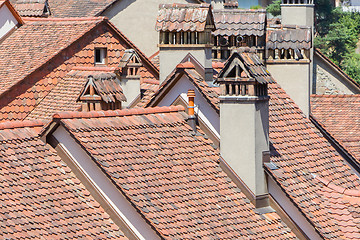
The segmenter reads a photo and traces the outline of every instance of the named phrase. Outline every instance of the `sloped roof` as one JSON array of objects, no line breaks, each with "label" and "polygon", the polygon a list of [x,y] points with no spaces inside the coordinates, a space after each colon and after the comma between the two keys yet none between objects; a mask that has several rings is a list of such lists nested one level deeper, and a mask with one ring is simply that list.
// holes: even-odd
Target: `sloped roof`
[{"label": "sloped roof", "polygon": [[122,101],[126,101],[126,98],[120,85],[121,84],[115,73],[111,72],[95,72],[89,74],[87,77],[92,78],[95,89],[103,101],[108,102]]},{"label": "sloped roof", "polygon": [[212,34],[216,36],[232,36],[230,35],[236,36],[240,35],[241,36],[245,35],[250,36],[250,35],[261,36],[265,35],[266,14],[266,10],[253,10],[231,9],[214,9],[213,12],[216,29]]},{"label": "sloped roof", "polygon": [[194,31],[201,32],[205,30],[206,25],[208,17],[212,20],[211,4],[179,4],[175,3],[173,4],[160,4],[155,28],[158,31]]},{"label": "sloped roof", "polygon": [[311,113],[314,119],[319,123],[337,140],[357,159],[358,163],[360,163],[360,115],[359,117],[360,109],[360,95],[350,94],[352,95],[311,95]]},{"label": "sloped roof", "polygon": [[[59,0],[48,0],[48,3],[51,10],[51,17],[59,18],[74,17],[92,17],[97,16],[101,13],[108,7],[112,4],[118,0],[101,0],[103,1],[95,0],[65,0],[67,1]],[[15,4],[16,8],[21,14],[23,16],[28,16],[24,14],[38,11],[43,10],[44,4],[42,4],[42,10],[38,6],[39,4],[45,2],[45,0],[11,0],[12,3]],[[25,9],[20,5],[27,4],[28,12],[21,12],[20,8]],[[35,14],[31,16],[36,16]]]},{"label": "sloped roof", "polygon": [[267,28],[266,39],[266,48],[269,49],[310,49],[311,47],[312,35],[310,27],[287,26],[277,25],[271,26],[271,25]]},{"label": "sloped roof", "polygon": [[234,52],[226,62],[224,68],[219,72],[218,77],[219,79],[223,77],[224,74],[234,62],[235,64],[238,59],[243,65],[244,63],[245,70],[249,72],[250,76],[247,76],[253,78],[257,81],[257,82],[262,84],[267,83],[272,83],[275,81],[274,80],[259,58],[256,53],[240,52]]},{"label": "sloped roof", "polygon": [[[61,79],[75,66],[77,67],[82,66],[88,67],[94,65],[93,54],[93,42],[98,45],[112,44],[108,48],[108,66],[118,65],[124,50],[128,48],[134,49],[141,59],[143,65],[140,69],[140,74],[142,79],[154,79],[158,78],[158,69],[132,43],[105,18],[78,18],[44,19],[24,18],[28,21],[25,25],[16,31],[8,38],[0,44],[1,54],[0,65],[0,95],[1,99],[0,104],[0,121],[9,120],[23,120],[52,90]],[[100,35],[105,32],[111,39],[111,43]],[[50,117],[44,112],[44,118]],[[90,32],[92,37],[87,38]],[[18,84],[21,82],[26,82],[26,84]],[[77,48],[83,46],[81,50]],[[96,36],[95,40],[91,39]],[[101,23],[103,27],[100,28]]]},{"label": "sloped roof", "polygon": [[77,101],[80,95],[88,80],[89,76],[98,76],[102,73],[110,73],[114,72],[115,68],[107,68],[102,67],[98,68],[80,68],[75,70],[71,70],[66,76],[59,81],[59,82],[52,90],[35,108],[25,119],[31,120],[33,119],[50,120],[53,114],[64,111],[78,111],[81,107],[81,102]]},{"label": "sloped roof", "polygon": [[258,238],[295,239],[294,235],[280,219],[276,213],[258,214],[254,212],[254,207],[244,195],[219,167],[219,152],[213,148],[211,141],[202,135],[191,134],[192,130],[186,121],[187,117],[182,106],[174,107],[135,109],[130,110],[84,113],[63,113],[55,116],[76,139],[99,165],[112,181],[119,187],[138,210],[165,239],[192,239],[196,238],[205,239],[215,238],[224,239]]},{"label": "sloped roof", "polygon": [[[320,234],[326,239],[360,239],[360,215],[356,213],[360,212],[360,180],[351,168],[346,164],[344,160],[321,134],[317,128],[303,115],[301,111],[278,84],[270,84],[269,90],[270,100],[270,141],[273,147],[271,161],[279,168],[275,170],[268,169],[269,173],[274,177],[287,194],[304,214],[312,223]],[[353,200],[348,200],[349,196]],[[337,194],[340,198],[336,199]]]},{"label": "sloped roof", "polygon": [[[319,131],[304,115],[299,108],[280,86],[275,82],[268,84],[268,93],[270,97],[269,108],[269,137],[271,145],[271,160],[275,168],[267,167],[267,171],[278,183],[286,194],[290,198],[323,238],[328,239],[360,239],[360,214],[360,181],[358,177],[339,154],[322,135]],[[211,106],[219,111],[219,91],[213,91],[219,87],[214,87],[210,94],[193,84],[207,99]],[[164,88],[165,84],[171,86],[170,82],[164,82],[159,91],[147,105],[152,106],[156,99],[169,89]],[[203,79],[199,79],[203,84],[207,84]]]},{"label": "sloped roof", "polygon": [[3,41],[0,45],[0,95],[18,83],[26,77],[78,39],[90,30],[102,22],[104,18],[83,18],[81,19],[47,19],[30,21],[30,19],[24,19],[28,21],[20,28]]},{"label": "sloped roof", "polygon": [[0,199],[0,237],[6,239],[58,239],[62,238],[77,239],[85,238],[122,239],[127,239],[100,205],[94,199],[72,172],[68,166],[58,157],[53,149],[40,140],[37,127],[43,126],[41,122],[25,122],[0,123],[0,180],[1,184]]},{"label": "sloped roof", "polygon": [[29,17],[31,16],[36,17],[40,17],[44,16],[45,12],[45,9],[47,6],[46,0],[19,0],[15,1],[17,2],[11,1],[15,3],[14,6],[21,16],[25,17]]}]

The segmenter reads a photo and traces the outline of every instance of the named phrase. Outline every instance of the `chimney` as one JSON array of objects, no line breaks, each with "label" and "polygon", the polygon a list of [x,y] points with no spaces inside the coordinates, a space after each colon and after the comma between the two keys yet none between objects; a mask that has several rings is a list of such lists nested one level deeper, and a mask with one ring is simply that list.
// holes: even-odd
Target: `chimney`
[{"label": "chimney", "polygon": [[159,33],[159,42],[158,46],[160,50],[159,56],[160,60],[160,83],[164,81],[169,74],[173,71],[177,63],[181,62],[190,52],[202,66],[205,70],[203,78],[207,81],[213,81],[212,56],[212,46],[213,48],[211,33],[215,28],[213,17],[211,10],[211,5],[203,3],[204,4],[160,4],[156,25],[156,29]]},{"label": "chimney", "polygon": [[[268,161],[269,151],[269,97],[267,93],[267,88],[268,82],[272,82],[271,76],[267,73],[258,77],[253,74],[266,71],[260,60],[255,54],[237,53],[233,53],[223,69],[220,73],[216,81],[220,86],[220,153],[223,160],[221,166],[242,190],[257,208],[268,207],[268,193],[263,162]],[[250,68],[252,63],[257,70],[257,72]]]},{"label": "chimney", "polygon": [[188,123],[192,128],[195,133],[196,131],[196,119],[197,121],[195,114],[195,104],[194,106],[195,91],[193,90],[188,90],[187,97],[188,95],[188,113],[189,117],[188,119]]},{"label": "chimney", "polygon": [[300,108],[307,117],[310,113],[310,95],[312,90],[313,80],[313,41],[314,19],[314,7],[313,0],[282,0],[281,8],[282,20],[282,25],[270,25],[267,29],[266,54],[266,66],[276,80]]}]

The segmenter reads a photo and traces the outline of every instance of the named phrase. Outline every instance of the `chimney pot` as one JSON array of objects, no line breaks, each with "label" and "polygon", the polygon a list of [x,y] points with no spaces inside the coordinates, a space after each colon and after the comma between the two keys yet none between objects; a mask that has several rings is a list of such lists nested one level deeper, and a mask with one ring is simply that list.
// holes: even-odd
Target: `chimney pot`
[{"label": "chimney pot", "polygon": [[197,121],[195,114],[194,108],[195,108],[194,100],[195,96],[195,91],[193,90],[188,90],[187,97],[188,95],[188,112],[189,116],[188,121],[189,124],[192,128],[195,133],[196,131],[196,119]]}]

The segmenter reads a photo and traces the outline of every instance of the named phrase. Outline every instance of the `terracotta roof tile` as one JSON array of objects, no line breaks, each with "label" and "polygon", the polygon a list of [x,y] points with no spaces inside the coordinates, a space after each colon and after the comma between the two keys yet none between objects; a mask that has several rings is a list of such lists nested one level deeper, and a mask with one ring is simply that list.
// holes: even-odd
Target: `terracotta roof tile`
[{"label": "terracotta roof tile", "polygon": [[360,119],[359,115],[360,109],[360,95],[311,95],[311,115],[337,140],[360,162]]},{"label": "terracotta roof tile", "polygon": [[[350,238],[345,232],[352,231],[352,227],[360,220],[360,215],[356,216],[350,211],[329,211],[329,205],[332,209],[341,208],[348,208],[352,206],[340,201],[334,202],[328,195],[323,193],[324,189],[324,182],[331,183],[327,185],[342,192],[349,190],[360,190],[360,183],[359,179],[356,175],[345,162],[345,161],[307,118],[303,115],[301,111],[279,85],[275,84],[270,84],[269,90],[270,100],[270,140],[273,147],[271,160],[280,169],[276,170],[269,170],[289,196],[310,221],[311,221],[325,239],[359,239],[355,234]],[[322,183],[318,179],[325,179]]]},{"label": "terracotta roof tile", "polygon": [[[84,87],[87,82],[90,75],[97,76],[101,73],[106,69],[100,68],[77,68],[80,69],[85,69],[83,70],[73,70],[68,73],[38,105],[36,107],[27,117],[27,119],[37,119],[50,120],[52,115],[55,113],[63,111],[78,111],[81,107],[81,103],[77,101]],[[86,72],[86,69],[91,70]],[[95,69],[100,71],[94,71]]]},{"label": "terracotta roof tile", "polygon": [[310,49],[312,43],[311,28],[306,27],[290,26],[281,26],[276,27],[271,27],[271,26],[267,28],[266,39],[266,48],[269,49]]},{"label": "terracotta roof tile", "polygon": [[46,0],[19,0],[15,1],[10,1],[13,3],[15,8],[21,16],[26,17],[34,16],[35,17],[42,17],[46,16],[46,13],[44,11],[46,7]]},{"label": "terracotta roof tile", "polygon": [[[244,195],[219,167],[219,152],[213,148],[210,140],[201,135],[191,134],[191,128],[186,122],[187,115],[183,112],[169,112],[169,107],[157,109],[156,113],[150,108],[95,113],[60,115],[61,121],[104,171],[121,189],[138,210],[165,239],[191,239],[195,238],[208,239],[218,238],[223,239],[259,238],[274,239],[295,239],[294,235],[277,216],[270,218],[254,212],[254,207]],[[179,110],[184,111],[184,107],[170,107]],[[105,113],[113,117],[104,117]],[[89,118],[91,114],[96,118]]]},{"label": "terracotta roof tile", "polygon": [[62,20],[56,21],[46,20],[28,21],[15,32],[3,41],[0,45],[0,73],[1,77],[0,86],[0,94],[2,94],[56,55],[60,53],[64,49],[91,29],[101,22],[104,18],[94,18],[92,19]]},{"label": "terracotta roof tile", "polygon": [[[101,1],[97,0],[65,0],[67,1],[59,0],[48,0],[48,4],[51,11],[51,17],[61,18],[72,17],[88,17],[97,16],[102,13],[105,9],[118,0],[105,0]],[[45,0],[11,0],[12,3],[15,4],[16,8],[21,14],[23,16],[28,16],[27,13],[31,13],[41,10],[33,4],[45,3]],[[25,8],[21,6],[23,4],[28,4],[26,13],[20,10]],[[33,16],[38,16],[36,15],[30,15]],[[41,6],[44,7],[44,4]]]},{"label": "terracotta roof tile", "polygon": [[96,238],[109,239],[127,239],[100,205],[93,198],[83,185],[75,176],[67,165],[56,155],[55,151],[42,142],[34,128],[38,123],[24,122],[20,123],[11,123],[11,128],[3,128],[5,123],[0,124],[0,180],[1,184],[0,191],[0,236],[5,239],[33,239],[37,238],[52,239],[68,238],[73,239],[92,239]]},{"label": "terracotta roof tile", "polygon": [[160,52],[158,51],[156,52],[152,55],[149,57],[149,61],[150,59],[152,63],[159,69],[160,67],[160,60],[159,58],[160,54],[159,54]]},{"label": "terracotta roof tile", "polygon": [[[268,84],[270,97],[269,116],[271,151],[271,160],[278,170],[267,169],[287,194],[320,234],[326,239],[360,239],[358,234],[360,226],[359,201],[360,181],[358,177],[345,161],[323,136],[315,126],[304,115],[298,107],[280,86],[276,82]],[[218,91],[212,91],[210,96],[202,88],[198,88],[211,104],[215,108],[219,110],[219,102],[213,101],[218,98]],[[347,202],[341,199],[347,199],[350,194],[352,201]],[[344,209],[341,211],[329,211],[329,209]],[[207,84],[199,78],[202,84]],[[333,190],[327,190],[327,186]]]},{"label": "terracotta roof tile", "polygon": [[172,4],[160,4],[155,29],[158,31],[196,31],[201,32],[205,30],[206,21],[208,17],[211,13],[209,4],[179,4],[176,3]]},{"label": "terracotta roof tile", "polygon": [[265,34],[266,10],[253,10],[231,9],[221,9],[223,10],[214,9],[213,11],[216,30],[212,34],[216,36],[220,35],[221,36],[232,36],[230,35],[238,36],[249,35],[262,36]]},{"label": "terracotta roof tile", "polygon": [[[4,79],[0,84],[0,121],[9,120],[22,120],[31,114],[30,119],[47,119],[52,115],[33,109],[37,106],[41,106],[41,109],[46,110],[46,106],[61,107],[54,102],[58,97],[54,94],[50,94],[53,98],[47,97],[58,83],[62,82],[56,91],[60,91],[64,83],[63,78],[73,69],[93,71],[94,65],[94,47],[107,47],[108,53],[108,67],[104,67],[103,71],[115,71],[125,50],[129,48],[136,50],[143,64],[140,68],[141,81],[146,80],[150,81],[158,79],[158,71],[142,53],[104,18],[89,18],[43,19],[25,18],[27,23],[11,35],[11,38],[0,44],[0,49],[5,49],[0,55],[5,58],[11,58],[11,62],[0,58],[3,63],[0,67],[0,73],[4,73],[0,79]],[[61,106],[67,110],[76,110],[69,106]],[[40,39],[41,45],[33,39]],[[22,81],[27,84],[18,84]],[[22,45],[21,41],[27,41]],[[44,104],[40,102],[46,100]],[[74,102],[74,107],[78,103]],[[65,100],[69,100],[72,96]],[[25,48],[18,47],[25,46]]]}]

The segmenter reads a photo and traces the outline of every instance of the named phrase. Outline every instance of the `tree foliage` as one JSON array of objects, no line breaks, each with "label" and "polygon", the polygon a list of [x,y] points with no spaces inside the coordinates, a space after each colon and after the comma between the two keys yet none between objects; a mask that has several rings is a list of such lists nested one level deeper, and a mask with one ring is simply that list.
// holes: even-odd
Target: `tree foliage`
[{"label": "tree foliage", "polygon": [[360,83],[360,63],[358,63],[360,59],[360,54],[355,53],[360,32],[360,14],[356,12],[345,12],[340,8],[333,8],[328,0],[317,0],[315,3],[315,11],[316,19],[315,26],[316,30],[314,42],[315,47],[319,49],[335,63],[341,67],[346,73]]},{"label": "tree foliage", "polygon": [[280,3],[281,5],[281,0],[277,0],[275,1],[269,5],[268,5],[266,9],[268,13],[272,14],[274,17],[280,15],[281,13],[281,8]]}]

